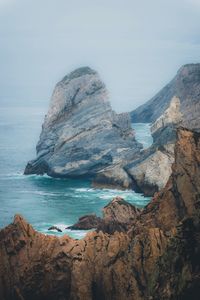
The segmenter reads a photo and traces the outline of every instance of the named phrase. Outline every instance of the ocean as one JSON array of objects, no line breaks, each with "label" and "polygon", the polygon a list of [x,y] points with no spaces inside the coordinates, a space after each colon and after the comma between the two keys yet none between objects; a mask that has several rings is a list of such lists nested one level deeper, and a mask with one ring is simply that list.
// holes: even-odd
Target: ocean
[{"label": "ocean", "polygon": [[[120,196],[131,203],[139,207],[143,207],[149,202],[150,198],[129,190],[99,189],[92,188],[90,182],[82,180],[56,179],[45,176],[38,176],[34,175],[26,176],[23,173],[27,161],[35,157],[35,147],[38,140],[46,109],[47,108],[39,105],[29,105],[7,106],[5,103],[0,110],[0,209],[0,229],[12,222],[15,214],[21,214],[26,220],[32,224],[35,229],[46,234],[54,234],[58,235],[67,234],[74,238],[81,239],[86,233],[86,231],[66,230],[66,227],[76,222],[80,216],[87,214],[94,213],[101,217],[101,211],[104,206],[116,196]],[[145,148],[151,145],[152,141],[149,124],[141,124],[133,124],[133,127],[136,131],[136,138],[143,144]],[[52,225],[58,226],[64,231],[61,233],[47,230]]]}]

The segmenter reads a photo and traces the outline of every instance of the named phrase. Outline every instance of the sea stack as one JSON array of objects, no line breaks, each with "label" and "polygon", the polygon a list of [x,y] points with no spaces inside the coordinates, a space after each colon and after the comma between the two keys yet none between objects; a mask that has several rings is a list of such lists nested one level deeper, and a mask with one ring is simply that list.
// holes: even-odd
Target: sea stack
[{"label": "sea stack", "polygon": [[124,169],[125,165],[136,158],[139,153],[141,146],[135,139],[133,130],[131,124],[129,114],[124,113],[118,115],[112,110],[105,85],[101,80],[97,72],[87,67],[83,67],[72,72],[61,80],[55,87],[51,100],[49,109],[44,121],[39,141],[36,148],[37,152],[37,158],[27,163],[24,174],[47,174],[53,177],[67,177],[65,178],[91,177],[98,184],[119,185],[127,188],[131,186],[132,182],[129,176]]}]

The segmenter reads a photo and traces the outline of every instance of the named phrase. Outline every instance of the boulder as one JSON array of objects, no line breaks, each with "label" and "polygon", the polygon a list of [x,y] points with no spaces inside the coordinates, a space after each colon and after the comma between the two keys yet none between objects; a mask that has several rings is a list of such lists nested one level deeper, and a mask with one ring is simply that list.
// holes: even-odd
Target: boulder
[{"label": "boulder", "polygon": [[87,230],[95,228],[97,228],[101,222],[101,218],[96,216],[95,214],[90,214],[92,215],[86,215],[79,218],[78,222],[73,225],[67,227],[66,229],[79,230]]},{"label": "boulder", "polygon": [[99,231],[106,232],[110,234],[116,231],[120,232],[125,231],[128,229],[139,214],[140,210],[133,205],[129,203],[122,198],[118,196],[116,197],[103,208],[103,218],[98,217],[94,214],[90,215],[86,215],[79,218],[78,222],[71,226],[67,227],[67,229],[82,230],[86,230],[95,228]]}]

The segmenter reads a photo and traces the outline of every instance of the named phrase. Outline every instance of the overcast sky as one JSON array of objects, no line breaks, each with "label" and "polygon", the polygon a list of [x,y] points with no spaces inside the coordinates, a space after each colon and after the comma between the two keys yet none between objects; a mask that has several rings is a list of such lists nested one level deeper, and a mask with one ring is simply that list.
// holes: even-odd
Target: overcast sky
[{"label": "overcast sky", "polygon": [[55,84],[69,72],[78,67],[87,65],[97,70],[110,91],[110,97],[113,108],[119,111],[126,111],[131,110],[148,100],[174,76],[182,64],[200,62],[200,0],[81,0],[0,0],[0,101],[12,105],[19,103],[35,104],[39,102],[47,106]]}]

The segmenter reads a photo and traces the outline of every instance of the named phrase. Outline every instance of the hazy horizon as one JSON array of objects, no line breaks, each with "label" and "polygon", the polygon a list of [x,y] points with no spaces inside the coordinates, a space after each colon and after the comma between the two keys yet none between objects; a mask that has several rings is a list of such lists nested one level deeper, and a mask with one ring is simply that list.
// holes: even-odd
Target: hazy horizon
[{"label": "hazy horizon", "polygon": [[28,105],[40,103],[42,105],[47,106],[56,83],[68,73],[79,67],[88,66],[97,70],[109,90],[112,107],[117,111],[130,111],[147,101],[175,76],[176,72],[183,64],[200,62],[200,0],[173,0],[166,1],[154,0],[150,2],[144,0],[139,2],[134,0],[118,1],[97,1],[87,0],[61,1],[50,0],[36,1],[24,0],[0,0],[0,60],[1,64],[0,83],[0,102],[13,106],[24,103]]}]

